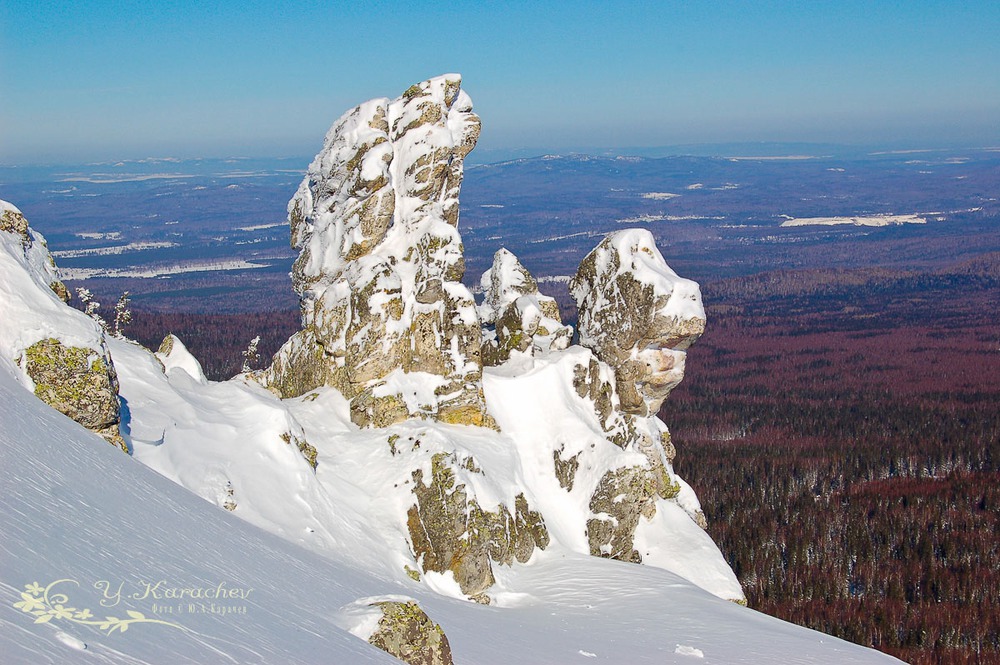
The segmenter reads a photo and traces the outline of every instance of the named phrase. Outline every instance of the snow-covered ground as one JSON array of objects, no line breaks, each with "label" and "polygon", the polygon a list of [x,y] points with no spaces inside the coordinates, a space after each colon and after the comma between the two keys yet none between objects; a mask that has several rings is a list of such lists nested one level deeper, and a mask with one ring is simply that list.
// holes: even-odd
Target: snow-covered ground
[{"label": "snow-covered ground", "polygon": [[702,220],[723,220],[726,218],[722,216],[688,215],[680,215],[645,214],[636,216],[614,220],[619,224],[638,224],[655,222],[660,221],[679,221]]},{"label": "snow-covered ground", "polygon": [[[327,663],[398,662],[348,632],[353,602],[387,593],[415,598],[446,631],[457,663],[688,663],[697,658],[707,663],[874,663],[895,661],[878,653],[774,619],[716,598],[670,572],[551,549],[524,566],[501,570],[503,584],[516,590],[497,608],[442,596],[416,583],[389,579],[361,565],[319,556],[241,520],[170,482],[37,400],[12,378],[13,366],[0,364],[0,457],[4,471],[0,485],[0,529],[4,535],[0,563],[0,650],[5,664],[90,662],[105,663]],[[110,617],[131,622],[116,630]],[[232,598],[209,598],[220,589]],[[40,590],[53,584],[47,601]]]},{"label": "snow-covered ground", "polygon": [[80,182],[92,184],[117,184],[127,182],[139,182],[151,180],[167,180],[191,178],[196,177],[192,174],[174,173],[166,173],[122,175],[107,173],[97,173],[85,176],[70,176],[59,179],[59,182]]},{"label": "snow-covered ground", "polygon": [[123,278],[154,278],[169,275],[196,272],[228,271],[267,268],[269,264],[257,263],[239,259],[231,260],[203,261],[193,261],[164,266],[138,266],[126,268],[66,268],[59,271],[65,280],[84,280],[94,278],[108,277]]},{"label": "snow-covered ground", "polygon": [[177,247],[179,243],[167,241],[157,241],[153,242],[135,242],[124,245],[119,245],[104,247],[70,250],[52,251],[52,256],[59,258],[76,258],[88,256],[100,256],[119,255],[128,252],[130,252]]}]

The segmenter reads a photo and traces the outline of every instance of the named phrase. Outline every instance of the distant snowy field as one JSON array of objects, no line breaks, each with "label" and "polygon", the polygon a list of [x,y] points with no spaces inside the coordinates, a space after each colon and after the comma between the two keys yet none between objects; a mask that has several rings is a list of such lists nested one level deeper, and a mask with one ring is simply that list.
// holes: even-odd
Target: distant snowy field
[{"label": "distant snowy field", "polygon": [[814,226],[819,225],[827,226],[846,225],[878,227],[905,224],[927,224],[927,218],[918,214],[880,214],[867,216],[821,217],[797,218],[786,216],[780,226],[785,227]]}]

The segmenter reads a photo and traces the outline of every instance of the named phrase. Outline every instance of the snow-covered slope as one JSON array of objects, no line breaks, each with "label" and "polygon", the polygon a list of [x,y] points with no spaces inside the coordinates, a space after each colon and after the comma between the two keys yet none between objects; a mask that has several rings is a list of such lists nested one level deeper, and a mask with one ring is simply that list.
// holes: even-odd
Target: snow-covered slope
[{"label": "snow-covered slope", "polygon": [[[0,360],[0,533],[0,653],[5,664],[90,662],[105,663],[337,663],[398,662],[349,633],[355,600],[387,594],[413,596],[448,635],[456,663],[689,663],[694,659],[709,663],[864,663],[897,662],[880,654],[782,622],[718,599],[667,571],[553,550],[540,554],[528,565],[504,570],[504,583],[520,590],[506,599],[505,607],[485,607],[382,576],[363,567],[321,557],[245,523],[156,474],[44,404],[16,383],[10,363]],[[154,593],[210,594],[219,588],[233,590],[233,599],[161,599],[145,596],[147,585],[161,583]],[[22,606],[47,613],[39,618],[15,605],[43,594],[27,592],[59,581],[48,597]],[[110,617],[129,620],[126,630],[108,630],[94,624]],[[232,611],[211,613],[212,604]],[[153,602],[173,612],[155,612]]]},{"label": "snow-covered slope", "polygon": [[[8,225],[0,226],[0,301],[3,307],[0,319],[0,356],[22,363],[27,349],[40,340],[51,338],[57,339],[68,347],[87,347],[104,356],[102,331],[96,322],[79,311],[69,307],[57,296],[51,285],[59,284],[59,275],[48,251],[44,236],[28,227],[26,221],[21,234],[6,229]],[[24,221],[18,209],[6,201],[0,201],[0,214],[6,219],[17,217]],[[25,371],[18,371],[17,376],[22,384],[33,389],[34,385]]]},{"label": "snow-covered slope", "polygon": [[[592,446],[610,459],[630,460],[615,447],[600,447],[605,437],[589,405],[573,391],[567,376],[590,352],[579,347],[522,362],[512,377],[499,370],[487,372],[485,387],[504,432],[414,420],[375,430],[360,429],[351,422],[347,402],[334,388],[318,389],[301,398],[280,400],[253,383],[240,380],[203,383],[182,371],[163,372],[150,353],[134,344],[112,339],[110,343],[129,415],[125,423],[135,458],[222,508],[228,506],[237,516],[326,556],[352,561],[411,586],[407,571],[419,568],[408,545],[407,510],[413,502],[411,471],[420,467],[429,478],[435,455],[472,460],[479,473],[459,468],[459,479],[486,509],[510,501],[518,487],[546,517],[553,551],[588,552],[584,526],[590,496],[608,461],[595,459],[594,466],[578,469],[574,491],[566,492],[549,472],[554,450],[569,457]],[[712,540],[672,502],[659,501],[660,520],[676,520],[669,541],[659,537],[657,523],[641,524],[639,536],[648,531],[641,554],[648,562],[692,579],[723,598],[740,592]],[[488,594],[500,606],[523,591],[503,574]],[[451,576],[428,572],[423,576],[430,587],[448,595],[462,596]],[[318,450],[315,472],[288,439],[307,441]],[[677,499],[691,511],[699,509],[694,493],[685,488]]]}]

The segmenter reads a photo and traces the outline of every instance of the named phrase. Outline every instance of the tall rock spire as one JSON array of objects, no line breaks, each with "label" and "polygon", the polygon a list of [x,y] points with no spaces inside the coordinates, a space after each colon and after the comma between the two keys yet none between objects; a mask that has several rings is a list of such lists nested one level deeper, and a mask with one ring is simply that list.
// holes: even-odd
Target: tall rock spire
[{"label": "tall rock spire", "polygon": [[286,398],[325,384],[337,387],[351,402],[352,419],[359,425],[383,426],[415,416],[453,423],[491,425],[482,397],[480,326],[472,294],[460,282],[465,270],[461,238],[457,229],[464,157],[474,148],[481,126],[458,75],[443,75],[410,87],[397,100],[375,99],[357,106],[336,121],[288,207],[293,246],[301,250],[292,272],[294,288],[300,296],[303,330],[287,342],[265,374],[265,382]]}]

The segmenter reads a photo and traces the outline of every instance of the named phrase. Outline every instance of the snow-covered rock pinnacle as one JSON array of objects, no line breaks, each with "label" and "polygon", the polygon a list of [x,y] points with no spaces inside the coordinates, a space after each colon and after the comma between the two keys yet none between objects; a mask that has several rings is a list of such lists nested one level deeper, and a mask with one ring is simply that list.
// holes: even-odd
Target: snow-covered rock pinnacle
[{"label": "snow-covered rock pinnacle", "polygon": [[[330,387],[346,400],[350,420],[381,441],[369,454],[390,455],[374,470],[357,470],[351,479],[376,496],[403,493],[391,520],[405,520],[408,550],[400,564],[413,579],[449,577],[464,596],[488,603],[497,581],[496,567],[523,563],[553,543],[583,553],[658,566],[688,574],[722,597],[742,600],[738,582],[703,529],[705,520],[694,492],[672,469],[674,450],[667,427],[654,416],[661,401],[681,377],[685,349],[704,328],[698,285],[671,272],[646,231],[627,231],[611,235],[585,259],[572,285],[580,306],[581,346],[570,346],[572,328],[561,323],[557,302],[539,293],[537,282],[513,254],[502,248],[481,280],[485,298],[479,308],[463,284],[463,247],[457,229],[462,160],[474,145],[481,126],[456,75],[445,75],[410,87],[400,98],[369,100],[337,120],[288,207],[293,245],[301,250],[291,275],[301,303],[303,327],[276,354],[269,369],[248,375],[282,398],[315,399]],[[300,417],[323,467],[323,430],[310,433],[318,415]],[[435,429],[436,423],[486,426],[475,433]],[[712,574],[677,563],[694,551]],[[390,490],[387,469],[396,469]]]},{"label": "snow-covered rock pinnacle", "polygon": [[[480,327],[472,294],[460,282],[464,272],[463,250],[458,229],[458,195],[463,173],[463,160],[476,143],[481,125],[458,75],[444,75],[410,87],[399,99],[371,99],[348,112],[335,123],[288,208],[293,246],[302,250],[293,267],[293,286],[300,296],[303,330],[286,344],[263,375],[264,382],[283,397],[295,396],[322,385],[335,385],[351,402],[352,419],[361,426],[384,426],[415,416],[452,423],[490,425],[481,390]],[[415,376],[434,386],[417,397],[408,389]]]},{"label": "snow-covered rock pinnacle", "polygon": [[505,249],[496,251],[491,269],[485,272],[480,280],[485,295],[484,302],[478,309],[483,322],[493,327],[484,331],[483,356],[485,365],[497,365],[509,359],[512,350],[524,353],[544,352],[554,349],[566,349],[572,337],[572,328],[562,324],[558,305],[553,298],[542,295],[538,290],[537,282],[512,253]]},{"label": "snow-covered rock pinnacle", "polygon": [[598,358],[614,368],[623,411],[642,416],[655,414],[670,391],[682,380],[687,348],[704,332],[705,316],[698,283],[680,277],[667,265],[648,230],[633,229],[613,233],[606,238],[584,259],[571,283],[571,290],[578,304],[580,343],[593,350]]}]

